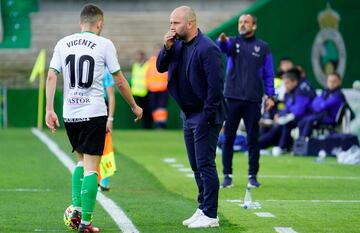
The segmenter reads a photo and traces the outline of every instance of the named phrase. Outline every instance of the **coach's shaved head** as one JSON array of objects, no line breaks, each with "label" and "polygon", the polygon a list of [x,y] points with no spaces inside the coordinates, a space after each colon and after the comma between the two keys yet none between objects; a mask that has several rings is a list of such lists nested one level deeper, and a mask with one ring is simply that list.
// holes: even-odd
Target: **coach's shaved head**
[{"label": "coach's shaved head", "polygon": [[186,21],[192,21],[196,23],[196,15],[194,11],[191,7],[187,6],[181,6],[177,8],[171,13],[174,14],[178,14],[183,17]]},{"label": "coach's shaved head", "polygon": [[176,32],[176,38],[181,40],[188,41],[195,37],[197,35],[196,16],[194,11],[191,7],[187,6],[180,6],[173,10],[173,11],[170,16],[170,30],[174,32]]}]

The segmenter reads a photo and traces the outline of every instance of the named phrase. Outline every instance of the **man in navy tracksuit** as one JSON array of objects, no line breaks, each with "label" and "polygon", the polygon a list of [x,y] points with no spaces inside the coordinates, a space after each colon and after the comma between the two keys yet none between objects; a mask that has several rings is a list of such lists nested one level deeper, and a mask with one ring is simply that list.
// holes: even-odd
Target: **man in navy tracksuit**
[{"label": "man in navy tracksuit", "polygon": [[170,31],[164,36],[164,47],[160,52],[157,59],[157,68],[159,72],[164,72],[168,71],[168,90],[179,105],[182,111],[181,115],[183,120],[184,137],[189,161],[194,174],[198,189],[198,207],[193,216],[183,221],[183,225],[193,228],[208,227],[219,227],[219,221],[217,215],[219,183],[215,161],[215,152],[219,133],[225,117],[225,104],[223,94],[223,90],[224,82],[223,77],[224,71],[221,58],[221,52],[218,47],[197,28],[196,23],[196,17],[194,12],[190,7],[182,6],[174,10],[170,17]]},{"label": "man in navy tracksuit", "polygon": [[312,113],[303,118],[299,123],[300,138],[306,138],[311,136],[313,128],[320,124],[325,124],[332,125],[336,124],[336,117],[338,112],[340,108],[346,101],[345,97],[341,90],[341,76],[337,73],[330,73],[327,78],[327,86],[328,88],[322,91],[321,95],[316,97],[312,102],[311,107]]},{"label": "man in navy tracksuit", "polygon": [[247,14],[240,16],[238,25],[239,35],[235,37],[228,37],[223,33],[218,37],[217,44],[227,56],[227,75],[224,94],[227,100],[228,112],[228,117],[225,123],[224,132],[225,139],[223,147],[222,159],[223,165],[224,180],[222,187],[232,187],[232,172],[233,144],[236,137],[236,133],[240,120],[243,119],[246,127],[249,152],[249,171],[248,169],[249,180],[248,187],[256,187],[261,186],[256,177],[259,169],[259,146],[258,142],[259,132],[259,122],[261,115],[261,105],[263,93],[263,85],[266,96],[266,109],[269,110],[274,104],[273,98],[274,94],[274,77],[272,55],[268,46],[265,42],[255,37],[255,33],[257,25],[255,16]]},{"label": "man in navy tracksuit", "polygon": [[[298,123],[304,116],[310,112],[311,103],[316,94],[314,89],[309,83],[306,79],[300,77],[300,73],[295,67],[284,74],[283,78],[286,90],[285,99],[284,98],[285,108],[279,113],[279,117],[275,117],[277,124],[268,132],[261,136],[259,140],[260,148],[266,148],[270,146],[276,146],[277,150],[276,155],[278,155],[284,151],[290,149],[292,144],[291,130],[296,127],[297,127]],[[273,154],[275,155],[274,149],[273,147]]]}]

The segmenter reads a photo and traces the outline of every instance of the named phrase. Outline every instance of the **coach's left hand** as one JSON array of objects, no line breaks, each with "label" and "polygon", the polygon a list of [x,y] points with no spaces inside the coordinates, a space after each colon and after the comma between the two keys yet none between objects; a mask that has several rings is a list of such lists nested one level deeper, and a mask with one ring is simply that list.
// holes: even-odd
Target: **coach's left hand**
[{"label": "coach's left hand", "polygon": [[272,109],[275,105],[275,101],[271,98],[267,96],[265,98],[265,110],[268,111]]}]

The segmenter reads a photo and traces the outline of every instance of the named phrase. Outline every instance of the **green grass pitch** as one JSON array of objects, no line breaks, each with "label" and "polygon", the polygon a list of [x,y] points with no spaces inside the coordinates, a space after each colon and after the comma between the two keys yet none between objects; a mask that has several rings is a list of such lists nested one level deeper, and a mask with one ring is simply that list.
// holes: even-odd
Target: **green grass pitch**
[{"label": "green grass pitch", "polygon": [[[105,194],[122,208],[140,231],[148,233],[197,232],[221,232],[225,233],[238,232],[275,232],[274,227],[290,227],[297,232],[360,232],[360,165],[338,165],[335,158],[327,158],[324,163],[315,163],[313,157],[296,157],[288,155],[279,157],[262,156],[259,180],[264,186],[252,191],[252,199],[260,201],[262,208],[257,210],[245,210],[240,207],[238,202],[231,202],[227,200],[242,200],[245,194],[247,158],[244,154],[237,153],[234,157],[234,187],[230,189],[220,190],[219,207],[220,229],[200,229],[190,230],[181,225],[182,220],[191,215],[196,208],[196,187],[194,179],[186,176],[187,172],[182,172],[172,165],[163,161],[164,158],[175,158],[178,164],[183,164],[185,168],[189,168],[181,131],[144,131],[138,130],[130,131],[116,130],[113,135],[114,146],[116,150],[117,173],[110,179],[111,191]],[[0,132],[0,232],[66,232],[62,216],[65,209],[71,202],[71,174],[31,132],[30,129],[7,129]],[[103,232],[120,232],[117,227],[101,206],[97,204],[94,219],[94,225],[101,227]],[[71,154],[65,131],[59,129],[54,135],[48,134],[67,154]],[[274,214],[274,218],[257,217],[256,212],[268,212]],[[222,180],[220,155],[217,159],[220,180]]]}]

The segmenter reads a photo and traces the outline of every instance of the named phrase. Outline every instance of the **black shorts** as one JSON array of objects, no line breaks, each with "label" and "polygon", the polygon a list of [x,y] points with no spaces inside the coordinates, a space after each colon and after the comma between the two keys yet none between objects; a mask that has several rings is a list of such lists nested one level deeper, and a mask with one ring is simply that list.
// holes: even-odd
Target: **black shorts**
[{"label": "black shorts", "polygon": [[73,149],[72,152],[76,151],[80,153],[91,155],[95,155],[102,156],[103,152],[105,140],[106,128],[107,116],[102,116],[98,117],[81,119],[64,119],[64,122],[68,137]]}]

